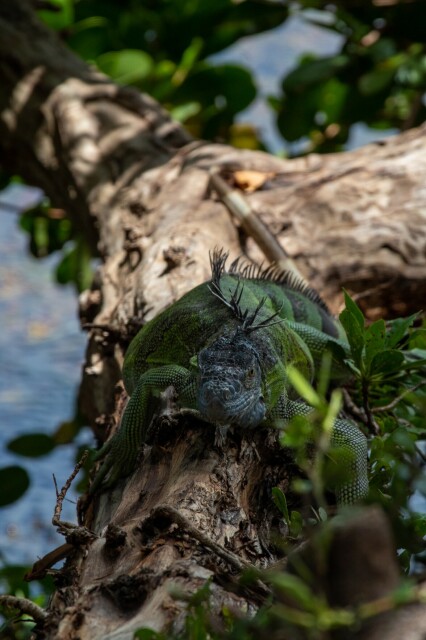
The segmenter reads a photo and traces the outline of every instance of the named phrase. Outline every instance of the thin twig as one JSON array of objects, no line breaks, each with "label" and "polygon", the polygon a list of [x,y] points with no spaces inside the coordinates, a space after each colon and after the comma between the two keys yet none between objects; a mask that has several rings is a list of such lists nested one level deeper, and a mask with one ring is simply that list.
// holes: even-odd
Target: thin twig
[{"label": "thin twig", "polygon": [[391,410],[407,395],[415,391],[420,387],[426,384],[426,380],[422,380],[417,384],[413,387],[407,389],[392,401],[386,405],[381,406],[372,408],[372,413],[378,413],[387,411]]},{"label": "thin twig", "polygon": [[53,475],[55,486],[57,499],[54,512],[54,515],[52,519],[52,523],[54,526],[61,527],[61,514],[62,510],[63,502],[68,491],[73,481],[81,468],[85,462],[89,454],[87,449],[83,454],[81,460],[78,462],[69,478],[67,480],[65,484],[62,488],[60,492],[58,492],[56,479]]},{"label": "thin twig", "polygon": [[29,582],[33,580],[38,580],[43,578],[47,575],[48,571],[52,566],[68,557],[71,552],[75,550],[75,546],[69,543],[65,543],[51,551],[35,562],[30,571],[26,573],[24,577],[25,581]]},{"label": "thin twig", "polygon": [[48,615],[46,611],[30,600],[26,598],[21,598],[9,595],[0,595],[0,606],[3,608],[18,610],[20,613],[29,615],[36,623],[44,623],[46,620]]},{"label": "thin twig", "polygon": [[[67,542],[76,547],[84,546],[94,540],[98,536],[86,527],[77,525],[73,523],[67,522],[61,520],[62,505],[66,495],[74,479],[87,458],[90,451],[86,450],[78,464],[75,467],[72,473],[62,488],[60,492],[56,491],[57,499],[52,520],[52,524],[57,527],[58,531],[65,536]],[[56,482],[54,478],[55,485],[56,487]]]},{"label": "thin twig", "polygon": [[367,425],[369,429],[374,435],[378,435],[380,433],[380,429],[378,425],[373,416],[373,414],[369,404],[368,393],[368,388],[367,383],[364,379],[362,382],[362,387],[363,407],[367,420]]},{"label": "thin twig", "polygon": [[342,392],[344,400],[344,404],[348,411],[350,411],[353,415],[367,426],[368,426],[368,421],[367,417],[364,412],[359,406],[355,404],[346,388],[342,388]]},{"label": "thin twig", "polygon": [[395,277],[372,287],[356,293],[351,294],[354,301],[358,301],[375,294],[381,291],[391,287],[396,281]]},{"label": "thin twig", "polygon": [[219,167],[214,167],[210,172],[210,183],[222,201],[233,216],[235,216],[247,233],[253,239],[263,252],[267,259],[276,264],[282,270],[292,272],[301,281],[308,285],[307,282],[300,272],[291,258],[280,244],[277,239],[255,213],[245,198],[240,190],[232,189],[219,174]]}]

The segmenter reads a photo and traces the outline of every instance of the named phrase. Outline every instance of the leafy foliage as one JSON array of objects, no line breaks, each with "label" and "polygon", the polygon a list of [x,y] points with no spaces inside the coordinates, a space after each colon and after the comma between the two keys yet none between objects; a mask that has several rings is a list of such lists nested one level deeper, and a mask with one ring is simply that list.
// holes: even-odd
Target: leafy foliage
[{"label": "leafy foliage", "polygon": [[[345,292],[345,308],[340,315],[350,346],[350,356],[345,361],[352,373],[352,381],[346,386],[350,396],[350,403],[346,408],[369,437],[370,459],[370,500],[383,506],[392,522],[398,547],[403,550],[400,557],[403,570],[408,572],[411,567],[426,560],[426,556],[422,540],[426,533],[426,519],[423,513],[417,513],[413,508],[413,496],[426,498],[426,487],[424,473],[426,429],[426,329],[419,325],[417,315],[386,322],[379,320],[367,326],[362,311]],[[327,464],[330,459],[339,461],[339,453],[330,447],[330,425],[341,409],[341,396],[338,389],[327,395],[329,362],[324,363],[316,391],[297,371],[289,371],[289,379],[301,397],[315,409],[311,415],[295,417],[286,428],[282,440],[283,444],[295,449],[297,462],[306,474],[306,480],[294,482],[294,489],[300,493],[313,492],[318,506],[325,507],[325,489],[337,480],[329,475],[336,472],[336,464]],[[283,497],[275,489],[273,498],[291,531],[288,509]],[[317,453],[313,461],[305,446],[306,442],[314,443]],[[337,465],[338,473],[342,474],[345,470]]]},{"label": "leafy foliage", "polygon": [[90,286],[92,279],[92,256],[86,241],[82,235],[76,232],[71,223],[62,209],[52,208],[48,199],[45,199],[34,208],[24,211],[20,218],[20,227],[29,234],[29,252],[37,258],[42,258],[56,251],[61,251],[62,257],[56,269],[56,279],[58,283],[63,284],[73,283],[79,293]]},{"label": "leafy foliage", "polygon": [[372,435],[370,444],[371,496],[374,501],[380,502],[392,519],[399,547],[405,550],[400,554],[404,569],[408,571],[414,555],[421,553],[416,559],[423,562],[426,557],[421,541],[426,532],[426,519],[423,514],[414,512],[411,505],[414,493],[425,496],[426,490],[424,479],[424,452],[421,447],[426,437],[426,424],[424,419],[426,406],[426,328],[413,326],[417,316],[395,319],[387,324],[381,319],[366,327],[362,313],[353,301],[345,294],[346,308],[339,317],[346,330],[351,347],[351,358],[347,362],[354,374],[354,385],[351,391],[356,404],[362,408],[361,415],[366,426]]},{"label": "leafy foliage", "polygon": [[421,124],[426,117],[426,107],[422,98],[426,81],[426,43],[425,30],[418,27],[426,21],[426,7],[421,1],[407,4],[391,3],[380,7],[378,3],[352,3],[349,8],[345,1],[329,3],[307,0],[299,3],[302,15],[310,22],[330,30],[341,38],[340,51],[334,55],[319,58],[311,54],[303,54],[298,64],[282,81],[282,96],[271,98],[271,105],[276,109],[278,127],[285,140],[303,142],[305,151],[329,152],[341,150],[348,141],[355,123],[364,123],[374,129],[404,129]]}]

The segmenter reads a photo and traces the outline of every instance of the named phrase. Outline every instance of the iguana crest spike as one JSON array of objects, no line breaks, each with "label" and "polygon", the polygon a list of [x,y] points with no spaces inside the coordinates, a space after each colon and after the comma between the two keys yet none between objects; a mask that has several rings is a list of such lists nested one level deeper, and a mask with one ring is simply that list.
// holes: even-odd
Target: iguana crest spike
[{"label": "iguana crest spike", "polygon": [[[273,322],[274,319],[278,317],[281,311],[282,305],[278,311],[256,323],[255,322],[261,310],[265,305],[267,300],[266,296],[262,297],[254,310],[250,314],[248,308],[243,310],[241,306],[241,301],[243,294],[244,285],[239,277],[234,291],[229,290],[229,300],[223,291],[221,283],[221,278],[225,271],[226,261],[229,254],[221,249],[216,249],[210,257],[212,276],[211,282],[208,286],[211,293],[227,306],[241,323],[241,327],[247,334],[258,329],[262,329],[282,322],[281,318]],[[234,273],[239,276],[236,270],[239,258],[231,264],[230,273]]]},{"label": "iguana crest spike", "polygon": [[[280,269],[277,265],[272,264],[265,267],[263,264],[258,265],[250,263],[246,263],[242,257],[240,256],[231,263],[227,273],[238,276],[243,279],[250,280],[257,280],[271,282],[281,285],[292,291],[302,294],[324,310],[328,314],[332,315],[328,307],[317,291],[298,278],[293,272]],[[226,272],[226,263],[229,253],[220,248],[216,248],[210,255],[210,261],[212,273],[212,280],[220,280],[221,275]]]}]

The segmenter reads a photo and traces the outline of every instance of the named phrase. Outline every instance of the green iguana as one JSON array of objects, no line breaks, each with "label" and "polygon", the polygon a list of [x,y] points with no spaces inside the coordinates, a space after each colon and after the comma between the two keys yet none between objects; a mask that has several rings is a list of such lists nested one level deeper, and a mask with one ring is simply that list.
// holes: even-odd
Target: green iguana
[{"label": "green iguana", "polygon": [[[180,406],[198,410],[203,418],[222,429],[232,425],[247,429],[289,420],[294,416],[309,413],[313,409],[296,398],[287,381],[287,367],[290,363],[311,380],[324,352],[331,347],[346,354],[348,348],[343,331],[318,295],[294,277],[271,267],[265,269],[241,265],[237,259],[226,271],[227,253],[215,251],[211,259],[212,275],[210,281],[197,286],[144,326],[130,344],[124,360],[123,379],[130,398],[124,412],[119,430],[97,453],[97,460],[106,457],[91,487],[91,493],[101,486],[111,486],[120,478],[133,470],[140,447],[144,443],[155,408],[152,398],[170,386],[174,387]],[[367,444],[364,436],[355,425],[345,420],[336,419],[331,443],[347,449],[352,472],[343,485],[335,489],[339,503],[351,503],[365,495],[368,489],[367,470]]]}]

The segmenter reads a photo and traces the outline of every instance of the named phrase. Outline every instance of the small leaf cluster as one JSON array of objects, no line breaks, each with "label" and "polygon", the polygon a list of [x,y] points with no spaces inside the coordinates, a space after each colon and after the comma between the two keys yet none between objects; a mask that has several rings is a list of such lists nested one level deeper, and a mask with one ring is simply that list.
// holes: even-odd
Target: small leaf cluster
[{"label": "small leaf cluster", "polygon": [[386,323],[382,320],[378,320],[367,326],[361,310],[349,296],[345,294],[346,307],[340,315],[341,322],[345,329],[350,347],[350,351],[346,363],[353,373],[353,382],[350,389],[351,396],[359,410],[358,416],[363,426],[370,434],[370,472],[371,498],[381,503],[393,520],[394,528],[401,550],[401,560],[408,571],[412,554],[419,554],[416,559],[425,561],[426,555],[420,539],[426,534],[426,517],[414,509],[413,504],[424,502],[426,494],[426,485],[424,472],[426,427],[426,329],[420,326],[420,319],[415,315],[405,318],[399,318]]}]

